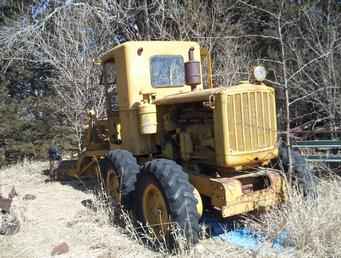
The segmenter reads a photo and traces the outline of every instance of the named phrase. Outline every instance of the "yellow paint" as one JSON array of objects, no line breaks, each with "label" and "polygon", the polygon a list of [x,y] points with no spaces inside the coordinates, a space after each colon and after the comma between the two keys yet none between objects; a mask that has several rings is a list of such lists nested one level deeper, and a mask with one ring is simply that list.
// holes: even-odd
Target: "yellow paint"
[{"label": "yellow paint", "polygon": [[208,88],[213,88],[212,73],[212,67],[211,56],[208,49],[206,48],[202,48],[200,49],[201,59],[202,64],[204,60],[207,59],[207,66],[208,72],[207,70],[208,82]]},{"label": "yellow paint", "polygon": [[215,94],[215,137],[216,159],[217,165],[221,167],[243,168],[243,166],[249,167],[254,164],[263,164],[274,158],[278,155],[277,142],[277,129],[275,97],[273,88],[262,85],[254,85],[244,83],[221,91]]},{"label": "yellow paint", "polygon": [[143,195],[143,199],[142,197],[143,205],[143,213],[145,220],[146,224],[148,224],[155,232],[156,236],[160,236],[164,235],[168,231],[169,221],[169,217],[167,205],[162,193],[158,187],[152,183],[145,188]]},{"label": "yellow paint", "polygon": [[110,169],[109,169],[107,173],[106,184],[106,189],[108,194],[116,204],[119,204],[121,201],[120,182],[120,177],[116,175],[112,168]]},{"label": "yellow paint", "polygon": [[194,188],[193,193],[195,198],[197,202],[196,206],[197,212],[200,218],[202,217],[203,213],[203,202],[199,192],[196,188]]},{"label": "yellow paint", "polygon": [[[221,211],[221,216],[225,218],[263,208],[268,208],[286,201],[287,197],[284,178],[279,173],[273,170],[264,171],[247,174],[240,176],[217,178],[199,175],[190,175],[190,181],[201,194],[210,198],[212,205]],[[271,183],[267,188],[246,193],[243,193],[242,186],[240,179],[243,177],[244,179],[248,177],[256,179],[266,174],[269,178]]]},{"label": "yellow paint", "polygon": [[[150,71],[150,58],[156,55],[179,55],[183,57],[184,62],[188,62],[188,50],[194,46],[194,59],[199,61],[201,57],[199,43],[186,41],[129,41],[113,48],[100,57],[96,62],[103,64],[107,62],[114,62],[117,70],[117,76],[119,115],[121,126],[122,148],[126,149],[137,155],[148,154],[152,151],[151,136],[140,134],[139,126],[138,111],[138,105],[147,99],[151,101],[170,95],[190,91],[191,87],[187,85],[179,87],[171,87],[153,88],[151,84]],[[199,84],[196,88],[201,89],[203,85]]]},{"label": "yellow paint", "polygon": [[[167,96],[156,100],[156,105],[174,105],[182,103],[187,103],[203,101],[207,102],[211,99],[214,99],[214,121],[216,162],[219,167],[233,168],[237,170],[257,164],[265,164],[278,155],[277,142],[277,132],[276,109],[274,89],[263,84],[259,85],[250,84],[245,82],[236,86],[226,88],[222,87],[192,92],[182,93]],[[188,154],[184,152],[186,158]]]},{"label": "yellow paint", "polygon": [[157,119],[156,104],[142,103],[139,106],[139,125],[141,133],[142,134],[156,134],[157,132]]}]

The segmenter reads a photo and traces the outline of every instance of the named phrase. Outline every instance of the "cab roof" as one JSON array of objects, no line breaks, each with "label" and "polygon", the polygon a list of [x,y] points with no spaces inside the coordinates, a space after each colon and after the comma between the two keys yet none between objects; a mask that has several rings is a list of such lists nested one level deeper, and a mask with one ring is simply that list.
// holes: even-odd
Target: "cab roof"
[{"label": "cab roof", "polygon": [[162,48],[188,48],[193,45],[199,47],[198,43],[193,41],[128,41],[126,42],[115,46],[98,57],[95,61],[96,64],[101,64],[105,63],[109,61],[114,61],[114,52],[115,52],[120,49],[129,48],[138,48],[151,47],[151,46],[157,50],[157,49]]}]

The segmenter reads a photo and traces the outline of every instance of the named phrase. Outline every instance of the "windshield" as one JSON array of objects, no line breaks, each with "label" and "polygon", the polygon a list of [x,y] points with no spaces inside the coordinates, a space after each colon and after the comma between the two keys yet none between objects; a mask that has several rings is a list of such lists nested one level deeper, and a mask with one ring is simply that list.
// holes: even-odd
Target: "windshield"
[{"label": "windshield", "polygon": [[152,57],[150,62],[151,70],[151,83],[153,87],[175,87],[184,85],[184,62],[182,56],[164,56],[158,55]]}]

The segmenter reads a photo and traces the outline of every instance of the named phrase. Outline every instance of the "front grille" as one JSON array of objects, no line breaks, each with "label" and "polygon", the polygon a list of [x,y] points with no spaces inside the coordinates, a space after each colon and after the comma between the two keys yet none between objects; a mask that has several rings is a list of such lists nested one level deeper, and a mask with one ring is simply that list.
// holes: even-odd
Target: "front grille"
[{"label": "front grille", "polygon": [[269,91],[249,91],[242,93],[232,93],[227,95],[227,103],[226,107],[227,109],[228,135],[229,149],[233,152],[247,152],[270,148],[274,146],[276,142],[276,124],[275,103],[274,94]]}]

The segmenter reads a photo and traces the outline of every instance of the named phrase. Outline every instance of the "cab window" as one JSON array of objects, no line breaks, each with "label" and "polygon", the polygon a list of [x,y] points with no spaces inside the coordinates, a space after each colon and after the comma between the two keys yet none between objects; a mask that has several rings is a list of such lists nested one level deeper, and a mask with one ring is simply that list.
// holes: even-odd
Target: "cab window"
[{"label": "cab window", "polygon": [[117,85],[117,76],[116,67],[115,63],[111,62],[108,62],[103,65],[102,78],[101,80],[103,85],[105,86],[107,100],[107,104],[112,106],[111,107],[110,111],[118,111],[118,106]]},{"label": "cab window", "polygon": [[164,55],[158,55],[152,57],[150,61],[151,83],[154,88],[165,87],[178,87],[184,85],[184,61],[182,56],[174,55],[170,56]]}]

